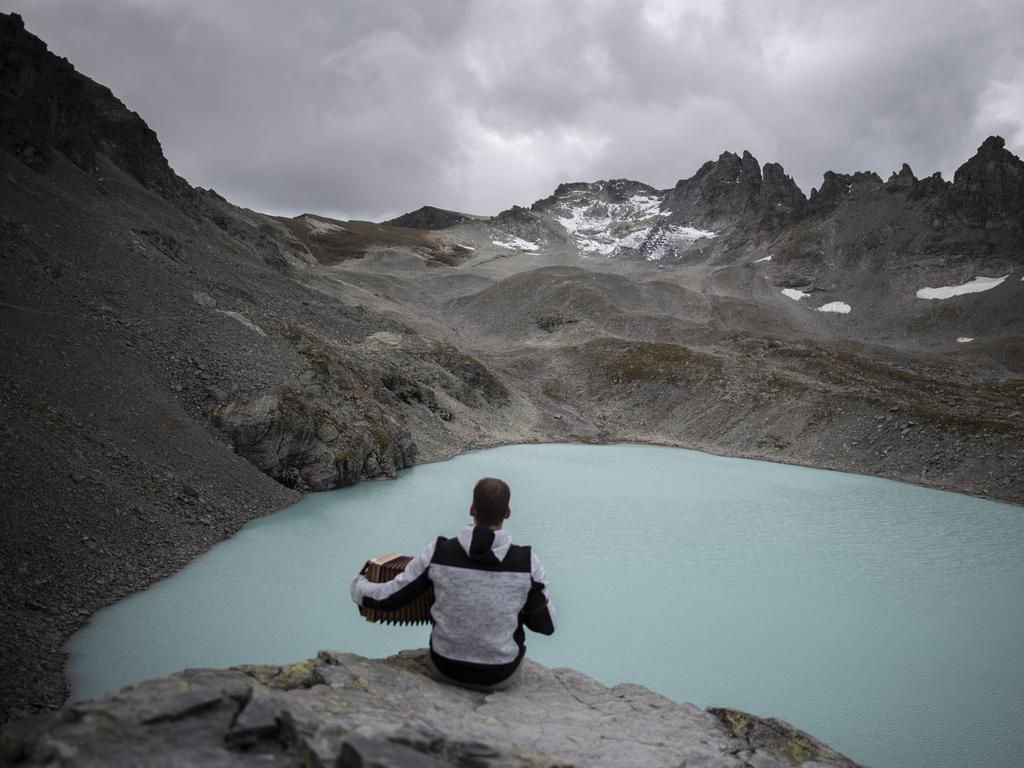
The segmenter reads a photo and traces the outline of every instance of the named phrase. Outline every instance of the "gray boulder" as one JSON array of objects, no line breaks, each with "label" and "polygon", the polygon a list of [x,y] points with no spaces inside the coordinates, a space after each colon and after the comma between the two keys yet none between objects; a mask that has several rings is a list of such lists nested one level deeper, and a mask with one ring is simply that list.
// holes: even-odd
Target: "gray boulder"
[{"label": "gray boulder", "polygon": [[428,768],[440,767],[517,768],[528,766],[607,766],[617,768],[677,765],[719,767],[857,766],[821,742],[783,722],[764,719],[734,710],[702,710],[690,704],[679,704],[642,687],[628,684],[609,688],[569,668],[547,668],[527,659],[522,682],[511,690],[487,694],[435,682],[425,664],[426,652],[420,649],[379,661],[325,650],[311,660],[284,667],[262,666],[193,670],[135,685],[95,701],[74,704],[57,711],[0,728],[0,761],[13,765],[111,766],[160,765],[234,766],[239,765]]},{"label": "gray boulder", "polygon": [[379,422],[355,418],[343,403],[303,391],[285,389],[277,396],[262,396],[246,402],[231,402],[216,409],[213,422],[231,438],[236,451],[261,470],[288,486],[304,490],[323,490],[351,485],[363,478],[393,477],[397,470],[414,464],[417,448],[405,426],[384,414],[379,415]]}]

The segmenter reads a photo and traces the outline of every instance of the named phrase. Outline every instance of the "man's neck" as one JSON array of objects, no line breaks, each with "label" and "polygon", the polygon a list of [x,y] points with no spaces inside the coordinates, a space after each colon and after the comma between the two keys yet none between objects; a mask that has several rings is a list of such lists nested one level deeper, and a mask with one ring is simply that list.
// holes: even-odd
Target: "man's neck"
[{"label": "man's neck", "polygon": [[486,527],[495,532],[503,529],[503,522],[495,525],[489,525],[484,523],[478,522],[473,523],[478,526]]}]

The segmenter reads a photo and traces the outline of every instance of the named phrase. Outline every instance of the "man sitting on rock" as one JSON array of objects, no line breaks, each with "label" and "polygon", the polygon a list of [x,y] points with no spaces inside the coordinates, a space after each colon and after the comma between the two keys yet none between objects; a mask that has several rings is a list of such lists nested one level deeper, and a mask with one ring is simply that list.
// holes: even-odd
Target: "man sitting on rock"
[{"label": "man sitting on rock", "polygon": [[510,516],[508,484],[495,478],[483,478],[475,485],[470,515],[474,522],[464,527],[453,540],[440,537],[415,557],[397,577],[385,583],[372,583],[361,575],[352,582],[351,595],[357,605],[391,611],[405,605],[433,584],[435,597],[431,612],[434,623],[430,640],[429,662],[440,679],[474,689],[491,691],[507,688],[519,679],[526,647],[524,627],[548,635],[554,633],[555,609],[548,599],[544,570],[529,546],[514,546],[502,523]]}]

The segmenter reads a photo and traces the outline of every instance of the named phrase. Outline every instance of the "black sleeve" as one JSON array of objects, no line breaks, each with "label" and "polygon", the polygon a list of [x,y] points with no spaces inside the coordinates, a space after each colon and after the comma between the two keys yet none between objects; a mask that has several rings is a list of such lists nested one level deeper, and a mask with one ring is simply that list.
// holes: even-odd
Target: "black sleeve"
[{"label": "black sleeve", "polygon": [[545,594],[545,584],[533,580],[524,608],[521,613],[523,624],[532,631],[547,635],[553,634],[555,627],[550,605]]},{"label": "black sleeve", "polygon": [[520,620],[529,630],[543,634],[550,635],[555,631],[555,610],[548,598],[546,576],[544,569],[535,554],[530,550],[531,586],[524,606],[520,613]]}]

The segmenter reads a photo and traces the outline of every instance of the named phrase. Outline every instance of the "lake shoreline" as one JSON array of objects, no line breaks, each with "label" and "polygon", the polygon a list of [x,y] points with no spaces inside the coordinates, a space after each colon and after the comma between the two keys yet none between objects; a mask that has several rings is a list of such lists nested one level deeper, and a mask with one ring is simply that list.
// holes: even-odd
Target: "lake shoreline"
[{"label": "lake shoreline", "polygon": [[[196,558],[232,536],[249,521],[273,514],[289,506],[307,494],[297,495],[283,504],[274,502],[273,498],[281,495],[265,493],[263,499],[264,503],[250,508],[251,514],[238,515],[221,528],[205,530],[206,534],[221,534],[189,542],[179,551],[155,565],[154,572],[126,574],[127,578],[103,592],[101,599],[92,610],[68,612],[56,607],[31,608],[28,615],[31,634],[46,640],[34,647],[35,676],[28,685],[12,685],[8,694],[12,702],[24,702],[22,716],[55,709],[66,703],[69,692],[66,671],[69,659],[64,647],[69,638],[90,620],[96,611],[144,590],[177,573]],[[661,436],[622,435],[615,434],[604,436],[541,434],[531,430],[522,430],[520,434],[503,436],[493,441],[469,441],[464,445],[423,451],[416,466],[444,461],[466,453],[519,444],[573,444],[603,446],[626,444],[688,449],[726,458],[746,459],[881,478],[1020,506],[1024,505],[1024,499],[1008,498],[985,494],[947,482],[923,482],[904,473],[874,474],[825,462],[803,463],[762,452],[729,452],[707,445]],[[95,591],[85,578],[79,583],[83,599],[96,597]],[[78,596],[71,595],[68,604],[79,604]]]},{"label": "lake shoreline", "polygon": [[[506,478],[513,488],[513,538],[534,546],[548,571],[562,626],[553,638],[530,638],[530,657],[550,667],[568,665],[609,685],[623,681],[644,686],[676,700],[735,707],[782,718],[856,755],[880,720],[889,724],[888,737],[861,755],[870,764],[922,764],[886,759],[914,743],[920,755],[960,755],[948,739],[960,739],[978,754],[979,718],[1007,731],[1012,702],[1024,685],[1011,640],[1024,630],[1015,586],[1023,575],[1024,518],[1007,505],[852,474],[714,456],[708,453],[659,446],[550,444],[507,446],[421,466],[397,483],[363,483],[331,493],[308,495],[301,503],[258,522],[169,581],[106,612],[72,643],[74,696],[93,698],[132,682],[188,667],[221,668],[243,663],[283,663],[331,646],[372,658],[423,644],[425,629],[377,627],[359,619],[343,588],[367,556],[388,551],[415,552],[438,534],[451,536],[465,518],[469,489],[484,474]],[[962,695],[963,714],[924,705]],[[1008,735],[991,743],[992,750],[1020,742]],[[951,648],[958,651],[955,675],[948,668]],[[962,677],[991,683],[962,688]],[[600,605],[617,605],[612,623]]]},{"label": "lake shoreline", "polygon": [[603,439],[577,436],[573,439],[559,439],[555,436],[545,437],[533,437],[526,435],[522,439],[469,446],[433,455],[427,454],[425,460],[419,460],[415,466],[446,461],[469,452],[480,451],[512,445],[543,445],[552,444],[605,446],[626,445],[653,446],[691,450],[722,458],[745,459],[783,465],[838,472],[866,477],[871,477],[1003,503],[1024,508],[1024,497],[1019,494],[1002,495],[981,490],[951,481],[930,481],[914,477],[904,472],[878,473],[869,472],[855,467],[825,462],[808,462],[792,460],[774,454],[759,452],[727,452],[706,444],[666,437],[614,437]]}]

